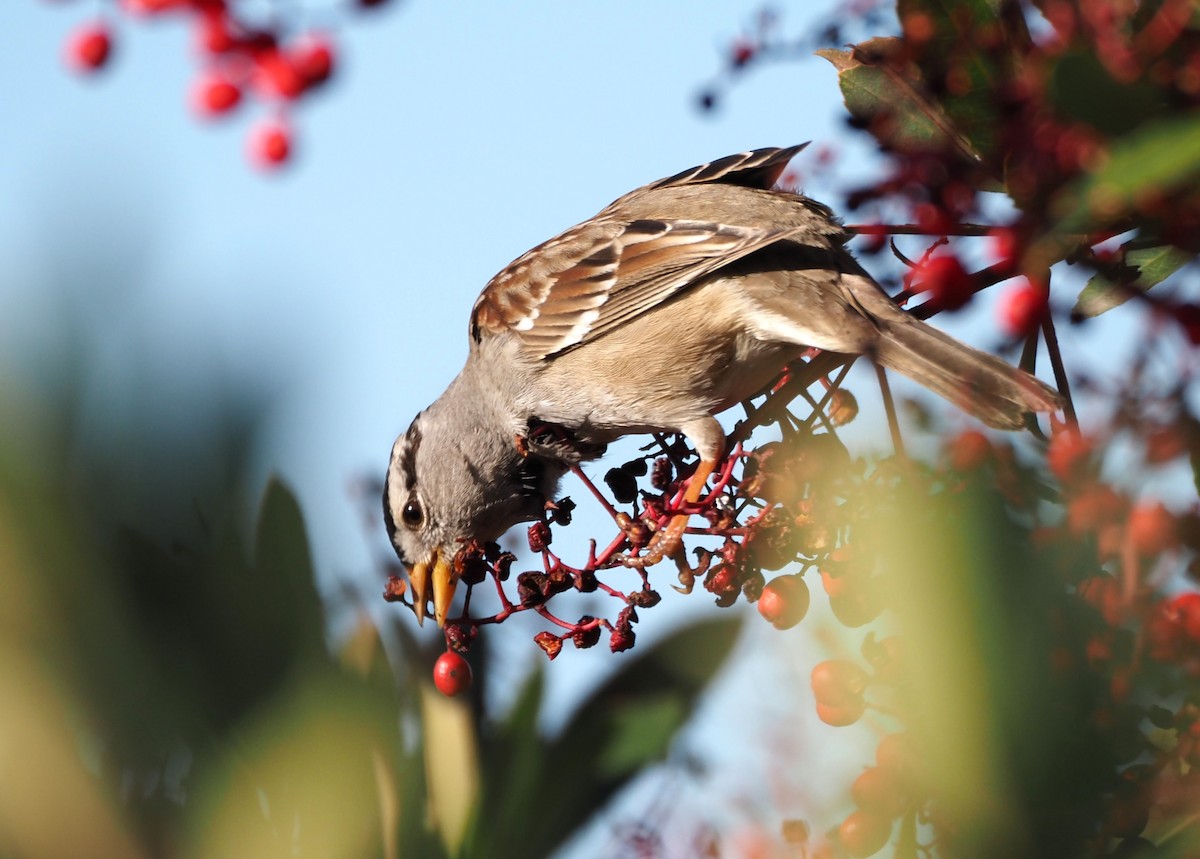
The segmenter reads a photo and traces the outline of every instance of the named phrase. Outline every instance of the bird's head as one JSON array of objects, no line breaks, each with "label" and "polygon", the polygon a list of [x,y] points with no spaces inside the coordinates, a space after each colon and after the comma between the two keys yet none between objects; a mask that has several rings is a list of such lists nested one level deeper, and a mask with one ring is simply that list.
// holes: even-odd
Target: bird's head
[{"label": "bird's head", "polygon": [[430,595],[439,627],[444,624],[456,587],[455,557],[469,540],[494,541],[516,523],[539,519],[565,468],[561,463],[518,450],[514,435],[439,402],[418,416],[393,445],[383,496],[383,513],[392,545],[408,571],[418,621],[422,623]]}]

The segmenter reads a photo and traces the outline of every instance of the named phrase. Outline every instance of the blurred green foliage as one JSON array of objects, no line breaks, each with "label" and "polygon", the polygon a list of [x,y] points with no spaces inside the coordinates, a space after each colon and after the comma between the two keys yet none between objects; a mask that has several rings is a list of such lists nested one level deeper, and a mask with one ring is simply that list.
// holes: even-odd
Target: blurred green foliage
[{"label": "blurred green foliage", "polygon": [[[481,708],[489,673],[480,670],[472,694],[449,701],[434,691],[429,670],[436,654],[407,633],[412,619],[395,611],[395,626],[380,631],[355,601],[321,601],[300,507],[287,487],[272,479],[248,518],[247,452],[255,448],[256,419],[248,397],[236,392],[207,400],[208,431],[138,415],[98,440],[81,435],[76,385],[66,385],[61,400],[31,406],[12,390],[4,394],[7,420],[0,443],[0,857],[68,857],[488,857],[548,855],[668,748],[732,645],[739,623],[729,619],[686,627],[656,646],[641,648],[550,737],[536,727],[543,705],[541,671],[531,674],[512,711],[495,717]],[[137,471],[149,451],[169,467],[147,482],[123,479],[123,464]],[[351,633],[331,645],[331,617],[349,611]],[[143,520],[127,521],[138,510],[151,511]]]}]

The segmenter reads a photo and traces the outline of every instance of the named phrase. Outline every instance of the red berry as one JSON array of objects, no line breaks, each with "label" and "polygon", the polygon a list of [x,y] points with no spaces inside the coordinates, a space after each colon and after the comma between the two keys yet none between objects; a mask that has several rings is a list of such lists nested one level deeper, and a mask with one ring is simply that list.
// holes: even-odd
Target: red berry
[{"label": "red berry", "polygon": [[1015,338],[1027,337],[1040,325],[1048,310],[1048,295],[1046,289],[1025,280],[1005,290],[1001,297],[998,309],[1001,328],[1009,335]]},{"label": "red berry", "polygon": [[1161,503],[1152,504],[1144,503],[1136,506],[1130,514],[1128,525],[1129,538],[1137,552],[1144,556],[1152,556],[1160,554],[1174,547],[1178,541],[1176,517]]},{"label": "red berry", "polygon": [[440,692],[448,697],[453,697],[465,691],[470,686],[472,678],[470,665],[462,655],[452,651],[448,651],[440,655],[435,663],[433,671],[434,683]]},{"label": "red berry", "polygon": [[860,627],[878,617],[883,609],[877,592],[869,591],[866,586],[860,585],[856,587],[849,587],[838,595],[830,595],[829,604],[835,617],[842,625],[852,628]]},{"label": "red berry", "polygon": [[1187,618],[1191,613],[1191,608],[1187,603],[1177,604],[1175,600],[1162,600],[1154,606],[1145,626],[1145,632],[1148,652],[1153,659],[1165,662],[1174,662],[1179,659],[1181,651],[1190,637],[1187,627]]},{"label": "red berry", "polygon": [[822,569],[821,574],[822,584],[825,591],[831,600],[840,597],[845,594],[848,587],[848,576],[843,574],[839,575],[834,574],[826,569]]},{"label": "red berry", "polygon": [[192,91],[192,103],[194,110],[202,116],[211,117],[226,114],[235,108],[240,102],[242,94],[238,86],[226,78],[218,74],[208,74],[197,81]]},{"label": "red berry", "polygon": [[850,813],[838,828],[838,835],[841,845],[848,855],[857,859],[871,856],[878,852],[886,845],[892,830],[892,819],[860,810]]},{"label": "red berry", "polygon": [[111,54],[112,42],[109,28],[103,22],[84,26],[76,30],[69,36],[66,47],[66,61],[78,71],[86,73],[94,72],[106,64]]},{"label": "red berry", "polygon": [[920,266],[916,273],[917,281],[914,288],[922,292],[929,292],[931,301],[936,308],[946,310],[954,310],[962,307],[970,301],[974,293],[972,278],[957,257],[951,254],[944,254],[933,257]]},{"label": "red berry", "polygon": [[815,698],[820,703],[833,707],[839,707],[862,700],[863,692],[869,680],[869,676],[864,669],[855,663],[844,660],[826,660],[815,666],[811,675],[811,683]]},{"label": "red berry", "polygon": [[829,726],[842,727],[850,725],[858,721],[865,711],[865,700],[859,699],[843,705],[829,705],[822,703],[817,703],[816,710],[818,717]]},{"label": "red berry", "polygon": [[298,98],[303,92],[307,83],[293,60],[282,52],[276,46],[272,45],[254,53],[256,69],[256,82],[265,95],[290,100]]},{"label": "red berry", "polygon": [[861,809],[890,819],[899,816],[908,805],[909,799],[902,787],[901,780],[896,772],[877,766],[865,768],[851,786],[851,794],[857,806]]},{"label": "red berry", "polygon": [[1190,640],[1196,644],[1200,644],[1200,593],[1192,592],[1185,592],[1174,597],[1170,602],[1171,611],[1177,619],[1177,623],[1181,626]]},{"label": "red berry", "polygon": [[1106,524],[1118,521],[1126,511],[1126,499],[1108,484],[1099,483],[1086,488],[1070,499],[1067,508],[1067,525],[1072,534],[1080,535],[1098,530]]},{"label": "red berry", "polygon": [[759,613],[769,622],[778,629],[788,629],[798,624],[806,615],[810,602],[809,588],[800,574],[780,576],[775,578],[764,587],[757,605]]},{"label": "red berry", "polygon": [[152,15],[165,12],[188,5],[189,0],[122,0],[121,4],[129,13],[143,15]]},{"label": "red berry", "polygon": [[1090,439],[1069,428],[1061,428],[1055,432],[1051,439],[1047,452],[1047,462],[1050,469],[1058,479],[1067,482],[1077,479],[1086,469],[1093,451],[1094,445]]},{"label": "red berry", "polygon": [[223,54],[229,52],[239,43],[233,30],[227,10],[222,7],[202,9],[199,14],[195,37],[201,51],[212,54]]},{"label": "red berry", "polygon": [[331,77],[334,67],[334,55],[332,45],[326,38],[315,36],[293,50],[290,55],[290,61],[304,82],[309,87],[320,85]]},{"label": "red berry", "polygon": [[1123,621],[1125,614],[1125,604],[1119,582],[1110,575],[1103,574],[1089,577],[1080,582],[1076,587],[1077,595],[1095,608],[1109,625],[1116,626]]},{"label": "red berry", "polygon": [[269,121],[252,129],[249,141],[249,153],[251,160],[264,169],[275,169],[287,161],[292,153],[291,132],[287,126],[277,121]]},{"label": "red berry", "polygon": [[1006,227],[998,227],[988,232],[990,240],[990,254],[998,264],[1015,263],[1021,251],[1017,233],[1014,229]]},{"label": "red berry", "polygon": [[923,233],[930,235],[945,235],[954,225],[954,220],[949,213],[934,203],[924,202],[914,207],[914,217]]},{"label": "red berry", "polygon": [[911,777],[916,766],[916,760],[911,739],[906,733],[893,733],[883,737],[877,746],[875,757],[877,765],[881,768],[896,776],[901,782]]},{"label": "red berry", "polygon": [[977,430],[966,430],[948,442],[947,449],[950,467],[959,472],[973,471],[985,463],[990,455],[992,450],[991,443],[985,434]]}]

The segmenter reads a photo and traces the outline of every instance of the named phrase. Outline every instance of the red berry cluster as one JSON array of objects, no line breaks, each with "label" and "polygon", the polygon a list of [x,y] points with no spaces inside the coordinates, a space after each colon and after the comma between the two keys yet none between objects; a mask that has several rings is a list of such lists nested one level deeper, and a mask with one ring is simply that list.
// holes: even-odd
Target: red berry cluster
[{"label": "red berry cluster", "polygon": [[[269,105],[269,115],[250,129],[246,153],[253,164],[271,171],[289,162],[294,152],[294,134],[291,119],[293,105],[320,89],[333,75],[336,65],[335,47],[329,32],[310,31],[294,34],[285,32],[285,18],[275,15],[267,23],[252,23],[236,0],[121,0],[116,9],[132,17],[176,16],[188,20],[201,65],[188,97],[191,108],[202,119],[213,120],[229,116],[250,98]],[[114,34],[111,23],[103,20],[82,25],[68,36],[65,57],[70,66],[83,74],[94,74],[106,66],[113,55]],[[377,6],[382,0],[357,0],[356,6]]]}]

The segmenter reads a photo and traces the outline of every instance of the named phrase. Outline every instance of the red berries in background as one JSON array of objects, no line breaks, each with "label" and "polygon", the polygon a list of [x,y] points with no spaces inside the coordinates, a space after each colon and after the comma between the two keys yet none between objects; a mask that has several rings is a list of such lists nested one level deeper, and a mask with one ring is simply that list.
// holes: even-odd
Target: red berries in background
[{"label": "red berries in background", "polygon": [[1139,555],[1148,556],[1158,555],[1171,549],[1178,543],[1176,517],[1160,503],[1143,503],[1134,507],[1130,514],[1128,525],[1129,538]]},{"label": "red berries in background", "polygon": [[990,253],[997,265],[1012,265],[1016,263],[1021,251],[1019,238],[1015,230],[1007,227],[997,227],[989,232],[990,246]]},{"label": "red berries in background", "polygon": [[331,43],[324,37],[311,37],[307,42],[299,46],[291,55],[290,60],[305,83],[309,87],[317,86],[326,82],[332,75],[334,68],[334,53]]},{"label": "red berries in background", "polygon": [[944,310],[956,310],[966,305],[973,298],[974,291],[972,278],[958,258],[951,254],[935,255],[918,268],[915,274],[914,288],[921,292],[928,292],[935,307]]},{"label": "red berries in background", "polygon": [[844,851],[851,857],[869,857],[879,852],[887,843],[892,831],[892,819],[860,809],[848,815],[838,827],[838,839]]},{"label": "red berries in background", "polygon": [[[250,96],[291,105],[327,82],[336,69],[336,53],[330,37],[316,32],[285,37],[291,23],[281,18],[266,24],[247,22],[240,17],[241,6],[224,0],[119,0],[113,8],[130,16],[147,17],[170,12],[188,20],[204,67],[188,95],[190,106],[201,120],[226,115]],[[64,58],[72,68],[90,74],[108,63],[113,40],[106,24],[97,22],[80,28],[67,39]],[[274,169],[290,160],[292,149],[292,132],[282,121],[264,123],[252,131],[246,151],[252,163],[261,168]]]},{"label": "red berries in background", "polygon": [[788,629],[798,624],[806,615],[810,602],[809,588],[800,574],[777,577],[766,585],[757,604],[759,614],[779,630]]},{"label": "red berries in background", "polygon": [[851,795],[855,803],[861,810],[888,818],[895,818],[903,812],[910,801],[900,775],[896,771],[879,766],[873,766],[865,769],[851,785]]},{"label": "red berries in background", "polygon": [[266,170],[275,170],[288,161],[292,151],[292,138],[290,130],[286,125],[278,121],[269,121],[259,125],[252,129],[249,140],[249,158],[257,165]]},{"label": "red berries in background", "polygon": [[240,103],[242,96],[240,88],[229,79],[218,74],[207,74],[197,81],[193,89],[192,98],[193,109],[203,117],[214,117],[229,113]]},{"label": "red berries in background", "polygon": [[946,448],[950,467],[959,472],[973,471],[983,465],[990,457],[992,453],[992,445],[987,436],[981,431],[972,429],[964,431],[949,441]]},{"label": "red berries in background", "polygon": [[1022,338],[1031,334],[1040,325],[1048,310],[1048,294],[1046,289],[1027,280],[1023,280],[1011,286],[1002,293],[998,309],[1000,327],[1011,337]]},{"label": "red berries in background", "polygon": [[470,665],[462,655],[452,651],[448,651],[440,655],[435,663],[433,671],[434,684],[440,692],[448,697],[457,696],[469,688],[472,678]]},{"label": "red berries in background", "polygon": [[66,59],[69,65],[82,73],[92,73],[103,67],[107,62],[112,52],[112,39],[108,28],[103,22],[83,26],[73,32],[68,39],[66,47]]},{"label": "red berries in background", "polygon": [[811,684],[817,704],[817,712],[822,721],[833,726],[844,726],[856,722],[864,713],[866,705],[863,693],[869,680],[867,672],[856,664],[845,660],[827,660],[815,666],[811,675]]}]

